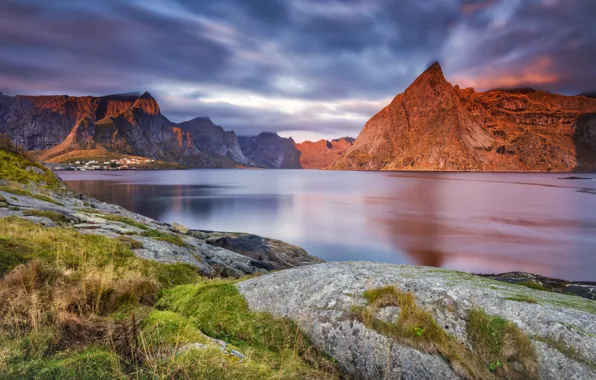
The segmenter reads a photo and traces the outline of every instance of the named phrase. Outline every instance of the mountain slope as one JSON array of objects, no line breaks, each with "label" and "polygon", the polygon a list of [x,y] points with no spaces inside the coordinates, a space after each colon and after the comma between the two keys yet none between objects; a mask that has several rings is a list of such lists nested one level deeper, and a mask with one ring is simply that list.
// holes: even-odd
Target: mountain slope
[{"label": "mountain slope", "polygon": [[[237,142],[235,149],[216,146],[204,151],[202,140],[208,133],[216,133],[212,138],[215,144],[233,145],[235,134],[229,136],[224,130],[209,130],[201,135],[201,142],[194,144],[193,134],[197,134],[192,122],[188,122],[189,131],[182,128],[169,120],[163,115],[157,102],[148,92],[141,95],[134,93],[101,97],[39,96],[0,96],[0,133],[6,133],[19,145],[28,150],[40,151],[39,160],[59,162],[70,153],[75,152],[82,158],[87,151],[95,157],[100,151],[146,157],[162,161],[180,163],[188,167],[235,167],[241,165],[251,165],[250,161],[238,153],[239,149]],[[231,149],[235,154],[225,154]],[[231,137],[232,143],[227,142]]]},{"label": "mountain slope", "polygon": [[300,167],[300,153],[296,148],[296,144],[292,138],[283,138],[274,133],[263,132],[257,136],[240,136],[238,139],[243,153],[248,158],[260,166],[268,168],[296,169]]},{"label": "mountain slope", "polygon": [[593,115],[596,111],[596,100],[581,96],[567,97],[534,90],[520,91],[495,90],[484,92],[476,92],[472,89],[462,90],[446,81],[439,64],[435,63],[422,74],[401,94],[397,95],[391,103],[369,120],[351,148],[331,167],[339,169],[380,170],[426,170],[553,171],[587,170],[596,168],[596,153],[594,137],[596,133],[596,123]]},{"label": "mountain slope", "polygon": [[178,126],[184,131],[189,132],[197,149],[212,156],[230,160],[234,163],[238,163],[247,166],[256,166],[256,164],[246,157],[242,151],[237,137],[234,131],[226,131],[221,127],[216,125],[207,117],[200,117],[181,123]]},{"label": "mountain slope", "polygon": [[322,169],[327,167],[343,156],[348,149],[352,146],[355,139],[348,137],[331,140],[320,140],[315,142],[305,141],[296,145],[296,149],[300,150],[300,167],[306,169]]}]

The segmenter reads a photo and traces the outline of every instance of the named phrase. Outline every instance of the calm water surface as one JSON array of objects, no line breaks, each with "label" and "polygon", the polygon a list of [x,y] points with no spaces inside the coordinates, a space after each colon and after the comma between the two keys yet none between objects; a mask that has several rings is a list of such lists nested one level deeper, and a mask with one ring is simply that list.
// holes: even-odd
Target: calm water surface
[{"label": "calm water surface", "polygon": [[66,172],[58,173],[72,188],[106,202],[118,204],[130,210],[164,222],[175,221],[194,229],[249,232],[282,240],[304,247],[307,251],[328,261],[345,260],[367,260],[392,263],[429,265],[476,272],[493,273],[511,271],[524,271],[573,280],[596,281],[596,175],[587,175],[595,180],[560,180],[561,174],[442,173],[399,173],[292,170],[189,170],[185,171]]}]

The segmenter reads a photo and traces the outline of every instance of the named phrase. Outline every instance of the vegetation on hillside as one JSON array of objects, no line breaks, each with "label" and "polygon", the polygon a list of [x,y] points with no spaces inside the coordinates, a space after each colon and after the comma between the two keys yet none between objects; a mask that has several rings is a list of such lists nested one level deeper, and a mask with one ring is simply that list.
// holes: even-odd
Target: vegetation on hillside
[{"label": "vegetation on hillside", "polygon": [[339,377],[334,364],[315,349],[294,323],[265,314],[250,312],[246,303],[230,281],[203,279],[193,267],[183,264],[163,264],[138,258],[132,252],[130,242],[97,235],[82,234],[70,228],[48,228],[16,217],[0,218],[0,379],[44,378],[85,379],[145,378],[150,379],[331,379]]},{"label": "vegetation on hillside", "polygon": [[32,161],[25,156],[23,151],[14,145],[8,137],[4,135],[0,135],[0,179],[13,184],[25,185],[32,184],[48,189],[55,189],[59,187],[61,182],[51,171]]}]

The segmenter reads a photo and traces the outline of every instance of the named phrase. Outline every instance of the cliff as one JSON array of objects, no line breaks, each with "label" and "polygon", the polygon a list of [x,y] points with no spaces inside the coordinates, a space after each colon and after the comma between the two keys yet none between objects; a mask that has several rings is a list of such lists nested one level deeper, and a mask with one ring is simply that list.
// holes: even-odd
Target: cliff
[{"label": "cliff", "polygon": [[397,95],[391,103],[369,120],[351,148],[332,167],[336,169],[380,170],[447,170],[462,171],[466,170],[503,171],[557,171],[592,170],[596,168],[596,146],[594,141],[596,122],[596,100],[583,96],[568,97],[529,89],[522,91],[495,90],[484,92],[476,92],[472,89],[462,89],[447,82],[439,64],[435,63],[423,73],[401,94]]},{"label": "cliff", "polygon": [[[0,96],[0,132],[8,135],[19,145],[27,150],[40,151],[39,160],[59,162],[66,153],[78,152],[78,157],[83,157],[86,150],[94,157],[101,151],[146,157],[162,161],[180,163],[188,167],[231,167],[253,165],[241,153],[234,133],[228,133],[219,127],[213,128],[198,123],[197,119],[178,125],[170,121],[162,114],[158,103],[148,92],[141,94],[124,94],[101,97],[41,96]],[[195,143],[193,135],[199,139]]]},{"label": "cliff", "polygon": [[300,152],[297,150],[295,142],[290,138],[283,138],[274,133],[262,133],[256,136],[243,136],[239,137],[240,146],[245,156],[260,166],[267,168],[290,169],[295,169],[300,168]]},{"label": "cliff", "polygon": [[348,149],[352,146],[355,139],[348,137],[331,140],[320,140],[315,142],[305,141],[296,145],[296,149],[300,152],[300,167],[306,169],[322,169],[326,168],[343,156]]}]

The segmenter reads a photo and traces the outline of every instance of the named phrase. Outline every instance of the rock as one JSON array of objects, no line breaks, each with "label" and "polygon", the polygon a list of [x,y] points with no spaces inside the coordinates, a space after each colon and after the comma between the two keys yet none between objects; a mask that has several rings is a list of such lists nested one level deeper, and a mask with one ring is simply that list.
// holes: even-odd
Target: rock
[{"label": "rock", "polygon": [[445,171],[557,171],[566,172],[576,170],[586,171],[596,169],[596,100],[582,96],[569,97],[532,90],[517,91],[495,90],[484,92],[476,92],[472,89],[462,89],[447,82],[439,64],[435,63],[419,76],[403,93],[396,96],[392,102],[369,120],[352,146],[347,150],[346,154],[332,165],[332,169],[363,170],[422,170]]},{"label": "rock", "polygon": [[253,265],[260,267],[267,270],[288,268],[322,262],[319,258],[310,255],[302,248],[277,240],[244,233],[207,232],[203,231],[192,231],[191,234],[205,240],[208,244],[226,249],[254,259]]},{"label": "rock", "polygon": [[488,274],[480,274],[478,275],[496,280],[520,285],[540,290],[562,293],[571,294],[581,297],[596,300],[596,283],[590,282],[573,282],[522,272],[510,272],[496,275]]},{"label": "rock", "polygon": [[189,233],[189,229],[186,227],[182,225],[175,222],[173,222],[170,226],[170,230],[174,232],[186,235]]},{"label": "rock", "polygon": [[[471,347],[466,329],[470,311],[479,307],[490,316],[498,316],[515,324],[530,338],[537,356],[540,379],[596,379],[596,371],[589,363],[596,362],[596,306],[592,301],[573,296],[536,290],[464,273],[434,268],[361,262],[319,264],[276,272],[241,282],[237,286],[253,311],[269,313],[294,320],[306,333],[318,348],[323,350],[336,360],[343,369],[356,378],[453,379],[461,378],[442,357],[423,352],[368,327],[354,317],[353,307],[364,304],[362,295],[365,290],[387,286],[410,292],[415,296],[417,305],[430,313],[443,329],[465,347]],[[390,317],[397,311],[387,312]],[[523,302],[525,298],[536,302]]]},{"label": "rock", "polygon": [[27,165],[26,170],[34,173],[35,174],[40,175],[44,175],[45,174],[44,170],[38,167],[34,166],[28,166]]}]

